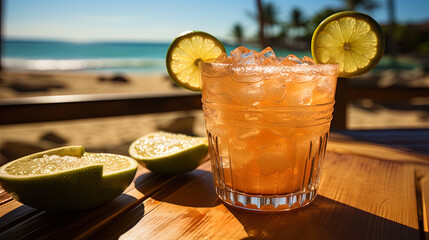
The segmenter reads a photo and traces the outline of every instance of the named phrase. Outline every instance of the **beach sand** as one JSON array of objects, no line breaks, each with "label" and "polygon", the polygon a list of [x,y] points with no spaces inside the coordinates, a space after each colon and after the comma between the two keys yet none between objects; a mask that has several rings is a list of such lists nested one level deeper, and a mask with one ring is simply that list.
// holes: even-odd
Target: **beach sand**
[{"label": "beach sand", "polygon": [[[0,164],[37,151],[65,145],[83,145],[88,151],[97,152],[107,152],[123,154],[127,154],[130,143],[139,137],[152,132],[160,130],[185,133],[200,136],[205,136],[204,122],[201,109],[192,111],[178,112],[86,119],[63,121],[22,124],[0,125]],[[157,92],[186,91],[180,88],[175,87],[166,75],[157,73],[144,74],[110,75],[93,72],[4,72],[1,77],[0,86],[0,98],[9,98],[54,95],[114,93]],[[429,103],[427,99],[416,99],[415,104],[411,105],[404,104],[397,106],[390,106],[374,103],[368,100],[348,104],[348,118],[347,129],[408,128],[429,128]]]},{"label": "beach sand", "polygon": [[3,71],[1,75],[0,88],[0,98],[30,97],[37,96],[67,95],[76,94],[126,93],[151,92],[160,92],[185,91],[172,83],[167,74],[155,73],[127,73],[126,75],[119,73],[82,72],[52,71],[36,72],[38,71]]}]

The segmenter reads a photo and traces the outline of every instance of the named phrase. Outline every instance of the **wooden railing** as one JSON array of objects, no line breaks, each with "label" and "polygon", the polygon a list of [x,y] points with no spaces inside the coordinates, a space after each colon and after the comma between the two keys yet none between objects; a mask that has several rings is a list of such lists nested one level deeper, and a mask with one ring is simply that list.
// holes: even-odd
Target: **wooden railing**
[{"label": "wooden railing", "polygon": [[130,93],[126,94],[98,94],[76,95],[51,96],[31,97],[12,99],[0,99],[0,124],[10,124],[53,121],[116,116],[178,111],[201,109],[201,95],[196,93],[158,93],[154,94],[148,93]]},{"label": "wooden railing", "polygon": [[354,86],[350,87],[348,79],[339,79],[337,84],[336,97],[334,111],[334,117],[332,121],[332,128],[337,129],[346,129],[347,123],[347,105],[352,101],[359,99],[370,99],[376,102],[381,103],[388,103],[409,102],[412,98],[419,97],[429,97],[429,88],[411,87],[401,87],[395,86],[386,88],[372,87],[363,87],[365,86],[358,87]]}]

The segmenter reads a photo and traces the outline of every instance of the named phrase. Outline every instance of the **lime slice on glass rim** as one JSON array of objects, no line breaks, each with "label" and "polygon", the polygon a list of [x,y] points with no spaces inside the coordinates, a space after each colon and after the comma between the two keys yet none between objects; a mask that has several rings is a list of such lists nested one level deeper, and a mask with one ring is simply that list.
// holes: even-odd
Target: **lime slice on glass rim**
[{"label": "lime slice on glass rim", "polygon": [[346,11],[333,14],[320,23],[313,34],[311,45],[312,56],[316,63],[327,64],[339,64],[339,77],[350,78],[362,75],[373,69],[379,62],[383,56],[385,45],[384,35],[380,26],[373,18],[363,13],[352,11]]},{"label": "lime slice on glass rim", "polygon": [[210,34],[200,31],[189,31],[181,34],[172,42],[167,52],[166,59],[166,65],[168,73],[173,81],[179,86],[192,91],[201,91],[200,74],[198,65],[200,61],[207,62],[214,62],[221,54],[226,52],[224,45],[218,40]]},{"label": "lime slice on glass rim", "polygon": [[129,157],[114,154],[102,153],[87,153],[82,146],[67,146],[37,153],[23,157],[3,165],[0,169],[0,182],[4,189],[8,192],[18,201],[22,203],[39,209],[56,212],[63,212],[81,210],[98,206],[112,200],[122,193],[129,185],[132,181],[136,173],[138,165],[135,160]]},{"label": "lime slice on glass rim", "polygon": [[182,134],[178,134],[163,132],[156,132],[144,136],[136,140],[130,145],[129,152],[130,156],[137,160],[148,169],[153,172],[167,174],[176,174],[191,171],[200,165],[207,155],[208,153],[208,147],[207,138],[199,137],[193,137]]}]

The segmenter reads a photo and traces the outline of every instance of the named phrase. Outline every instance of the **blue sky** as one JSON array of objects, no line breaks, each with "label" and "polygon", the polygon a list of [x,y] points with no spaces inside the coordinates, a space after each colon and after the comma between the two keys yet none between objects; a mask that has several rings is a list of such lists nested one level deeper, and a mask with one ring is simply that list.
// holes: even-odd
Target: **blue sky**
[{"label": "blue sky", "polygon": [[[256,33],[256,24],[247,14],[256,10],[255,0],[115,0],[13,0],[3,0],[4,6],[4,34],[6,38],[49,39],[85,42],[102,41],[132,41],[136,42],[149,41],[158,41],[169,42],[182,32],[188,30],[202,30],[210,33],[222,39],[230,38],[232,25],[237,22],[241,23],[244,27],[246,36],[250,36]],[[342,7],[342,0],[267,0],[263,2],[273,2],[277,7],[279,20],[288,20],[292,7],[299,7],[307,18],[326,7]],[[429,0],[395,0],[397,19],[402,22],[414,22],[429,20]],[[381,23],[387,22],[386,0],[377,0],[382,6],[369,14]]]}]

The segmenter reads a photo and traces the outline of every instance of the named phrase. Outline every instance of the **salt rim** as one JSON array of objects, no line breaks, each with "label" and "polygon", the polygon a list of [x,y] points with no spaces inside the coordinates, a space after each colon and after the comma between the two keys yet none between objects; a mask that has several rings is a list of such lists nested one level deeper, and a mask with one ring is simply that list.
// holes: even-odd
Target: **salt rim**
[{"label": "salt rim", "polygon": [[184,138],[179,138],[164,135],[162,136],[158,136],[154,138],[141,138],[136,141],[135,148],[136,153],[146,158],[155,158],[160,157],[167,156],[183,151],[187,149],[204,143],[204,141],[187,136]]},{"label": "salt rim", "polygon": [[338,64],[307,64],[285,65],[242,65],[230,63],[210,63],[200,62],[200,69],[205,68],[211,68],[210,71],[202,71],[202,74],[207,77],[212,76],[218,76],[220,72],[229,71],[233,71],[229,74],[236,74],[240,76],[270,75],[274,75],[287,76],[293,73],[294,74],[306,75],[337,76],[338,78],[339,72],[338,70],[339,66]]},{"label": "salt rim", "polygon": [[69,156],[47,155],[43,155],[29,159],[31,161],[38,161],[46,156],[51,157],[51,156],[63,158],[64,157],[70,158],[75,158],[79,161],[86,158],[95,158],[100,156],[104,157],[109,156],[107,157],[112,157],[119,158],[124,161],[126,160],[130,165],[126,168],[117,169],[110,171],[105,171],[104,167],[107,167],[103,164],[104,160],[96,163],[95,162],[88,164],[84,164],[70,168],[66,169],[62,169],[54,172],[46,173],[14,175],[9,173],[6,169],[12,167],[16,164],[18,160],[29,156],[25,156],[16,160],[10,162],[0,167],[0,175],[7,178],[24,179],[28,179],[34,177],[40,178],[41,177],[47,177],[51,176],[60,175],[64,173],[69,172],[77,171],[81,169],[96,167],[103,167],[102,176],[105,177],[111,175],[137,167],[137,163],[130,157],[117,154],[105,153],[92,153],[86,152],[81,156]]},{"label": "salt rim", "polygon": [[[154,133],[148,134],[137,139],[131,144],[130,149],[141,158],[145,160],[156,160],[160,158],[168,157],[187,150],[201,146],[203,144],[207,144],[203,137],[199,137],[189,136],[185,134],[173,133],[160,131]],[[146,150],[152,150],[155,145],[157,149],[157,153],[153,153]]]}]

